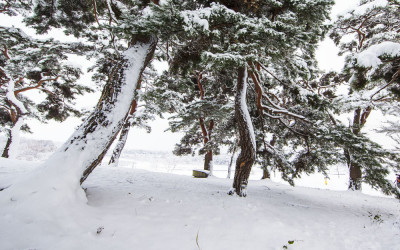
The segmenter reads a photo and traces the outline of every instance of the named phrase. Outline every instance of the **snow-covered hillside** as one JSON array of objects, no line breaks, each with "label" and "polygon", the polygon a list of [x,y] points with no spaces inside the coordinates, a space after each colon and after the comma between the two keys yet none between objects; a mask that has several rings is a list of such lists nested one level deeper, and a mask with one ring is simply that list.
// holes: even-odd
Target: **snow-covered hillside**
[{"label": "snow-covered hillside", "polygon": [[[239,249],[399,249],[400,223],[400,203],[396,199],[370,196],[356,192],[323,190],[314,188],[294,187],[268,180],[253,180],[249,182],[248,198],[227,195],[227,190],[232,186],[232,180],[214,177],[206,179],[195,179],[185,174],[196,165],[187,157],[187,168],[167,154],[153,154],[137,151],[128,151],[121,163],[121,167],[113,168],[105,164],[96,169],[84,184],[87,197],[87,203],[72,199],[65,193],[60,192],[55,195],[43,196],[32,191],[27,202],[20,202],[17,196],[9,201],[1,200],[0,213],[0,249],[186,249]],[[40,162],[0,159],[0,183],[12,183],[14,179],[37,167]],[[257,179],[259,173],[257,169],[253,173],[253,179]],[[180,169],[185,171],[180,174],[173,174]],[[130,162],[128,155],[136,155]],[[197,166],[201,166],[201,161],[197,160]],[[151,165],[149,158],[153,159]]]}]

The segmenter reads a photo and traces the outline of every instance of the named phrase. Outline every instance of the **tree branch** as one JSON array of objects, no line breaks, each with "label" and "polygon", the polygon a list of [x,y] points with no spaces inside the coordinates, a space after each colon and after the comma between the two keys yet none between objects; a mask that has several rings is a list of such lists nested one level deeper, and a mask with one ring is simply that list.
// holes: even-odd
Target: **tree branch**
[{"label": "tree branch", "polygon": [[[43,83],[49,81],[54,81],[59,80],[57,79],[61,76],[57,76],[56,78],[48,79],[44,79],[39,81],[37,85],[35,86],[28,87],[17,90],[14,91],[14,95],[17,96],[19,93],[27,91],[33,89],[37,89],[42,86]],[[20,82],[23,78],[20,78],[20,79],[16,84]]]},{"label": "tree branch", "polygon": [[[370,98],[371,101],[377,101],[372,98],[384,89],[390,85],[394,83],[395,79],[396,80],[400,73],[400,67],[395,74],[393,76],[390,82],[384,86],[372,95]],[[377,100],[379,100],[378,98]]]}]

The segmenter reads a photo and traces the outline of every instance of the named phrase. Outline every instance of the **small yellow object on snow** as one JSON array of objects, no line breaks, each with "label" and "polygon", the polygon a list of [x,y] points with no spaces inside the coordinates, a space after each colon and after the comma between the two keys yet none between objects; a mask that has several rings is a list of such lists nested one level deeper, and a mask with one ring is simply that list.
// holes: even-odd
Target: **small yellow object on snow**
[{"label": "small yellow object on snow", "polygon": [[327,178],[323,178],[325,179],[325,185],[328,185],[327,180]]}]

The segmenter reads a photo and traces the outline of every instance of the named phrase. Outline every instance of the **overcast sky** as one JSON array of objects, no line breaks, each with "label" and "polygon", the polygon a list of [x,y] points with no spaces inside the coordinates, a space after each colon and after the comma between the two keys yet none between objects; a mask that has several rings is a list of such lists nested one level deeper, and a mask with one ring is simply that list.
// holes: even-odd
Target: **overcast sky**
[{"label": "overcast sky", "polygon": [[[130,132],[126,147],[133,149],[156,150],[161,150],[165,151],[172,150],[175,144],[180,138],[180,134],[174,134],[164,131],[168,126],[168,120],[158,119],[151,123],[152,129],[152,133],[149,134],[142,130],[133,127]],[[33,134],[24,134],[23,137],[38,139],[45,139],[63,142],[67,140],[74,130],[82,121],[78,118],[70,118],[63,123],[53,122],[46,124],[41,124],[36,121],[29,121]],[[317,53],[317,57],[321,69],[326,70],[334,70],[339,71],[343,65],[343,58],[337,56],[338,50],[329,38],[321,42]],[[339,14],[357,4],[358,0],[337,0],[331,15],[333,19]],[[81,98],[76,101],[87,108],[93,107],[96,103],[100,93],[88,94]],[[18,27],[23,27],[18,18],[10,19],[0,15],[0,21],[3,23],[10,23]],[[86,82],[90,81],[90,76],[86,75],[80,80]],[[52,34],[63,38],[64,42],[66,38],[60,32]],[[28,31],[28,35],[33,35],[34,31]]]}]

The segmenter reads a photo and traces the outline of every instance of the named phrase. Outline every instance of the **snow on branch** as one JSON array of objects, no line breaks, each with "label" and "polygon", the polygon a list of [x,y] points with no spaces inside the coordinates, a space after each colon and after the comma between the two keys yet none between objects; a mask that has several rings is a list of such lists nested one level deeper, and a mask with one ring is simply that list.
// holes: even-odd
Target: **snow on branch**
[{"label": "snow on branch", "polygon": [[374,68],[382,64],[382,61],[378,58],[381,56],[386,55],[392,57],[400,56],[400,43],[390,42],[391,41],[386,41],[381,43],[373,45],[368,48],[357,55],[357,64],[360,66],[368,68],[368,67],[372,67]]}]

